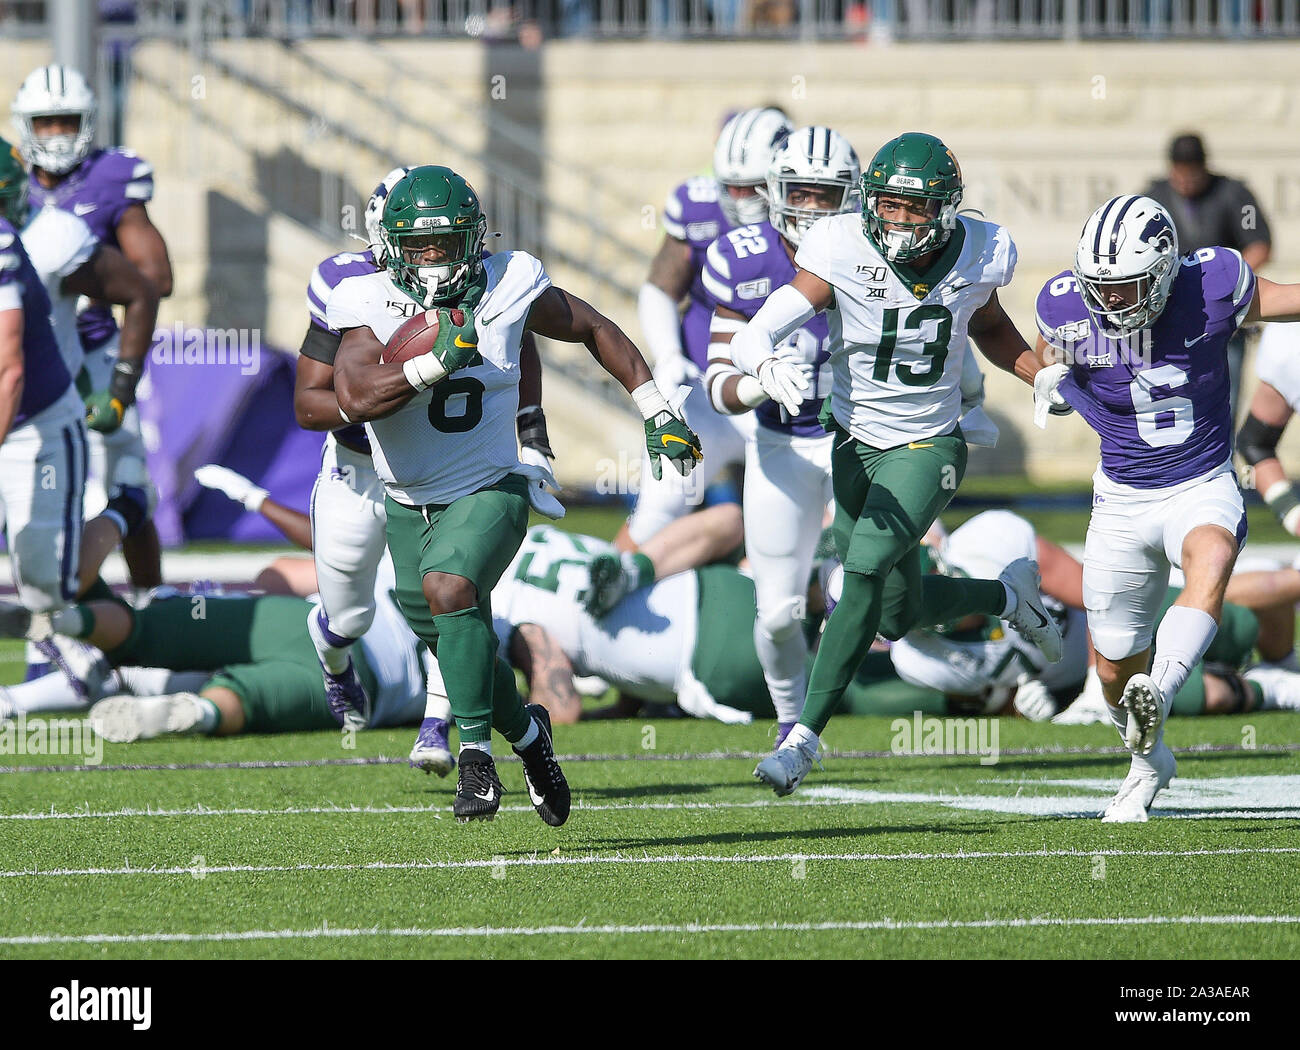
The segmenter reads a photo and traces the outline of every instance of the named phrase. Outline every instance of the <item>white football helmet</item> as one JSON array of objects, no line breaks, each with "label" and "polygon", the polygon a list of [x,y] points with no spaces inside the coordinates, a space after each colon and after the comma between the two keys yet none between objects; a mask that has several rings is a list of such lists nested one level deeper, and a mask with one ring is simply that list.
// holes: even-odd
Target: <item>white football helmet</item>
[{"label": "white football helmet", "polygon": [[[1123,195],[1112,199],[1095,211],[1086,222],[1075,255],[1073,271],[1086,306],[1096,323],[1121,334],[1149,327],[1157,320],[1167,301],[1180,260],[1176,228],[1166,208],[1147,196]],[[1136,303],[1113,308],[1106,299],[1113,286],[1134,283],[1138,284]]]},{"label": "white football helmet", "polygon": [[[768,205],[770,222],[787,241],[798,247],[804,233],[818,218],[841,213],[859,211],[861,207],[858,186],[861,173],[858,155],[844,137],[826,126],[811,126],[792,131],[785,143],[775,151],[767,171],[765,194]],[[796,186],[829,186],[839,191],[838,202],[832,207],[824,209],[792,206],[789,202],[789,191]]]},{"label": "white football helmet", "polygon": [[773,108],[756,108],[742,111],[729,119],[723,127],[716,144],[713,165],[715,177],[719,183],[719,202],[728,221],[733,227],[761,223],[767,216],[767,202],[758,194],[738,200],[734,199],[727,190],[728,186],[760,187],[765,183],[769,164],[774,150],[781,145],[794,126],[783,113]]},{"label": "white football helmet", "polygon": [[388,192],[412,170],[408,165],[392,169],[387,173],[368,199],[364,214],[364,223],[368,244],[377,266],[383,270],[388,251],[382,239],[380,222]]},{"label": "white football helmet", "polygon": [[[77,166],[92,149],[95,134],[96,98],[82,74],[70,67],[52,64],[33,71],[22,83],[11,107],[14,122],[20,134],[20,152],[28,163],[56,175],[65,174]],[[32,122],[34,117],[73,114],[81,119],[76,133],[40,137],[35,134]]]}]

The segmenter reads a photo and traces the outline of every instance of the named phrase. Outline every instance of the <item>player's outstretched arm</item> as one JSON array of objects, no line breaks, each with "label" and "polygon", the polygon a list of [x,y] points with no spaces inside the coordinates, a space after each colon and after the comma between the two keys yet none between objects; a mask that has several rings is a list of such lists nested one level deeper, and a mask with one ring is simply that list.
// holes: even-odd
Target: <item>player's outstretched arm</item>
[{"label": "player's outstretched arm", "polygon": [[1002,307],[995,290],[985,305],[972,315],[967,331],[985,357],[998,367],[1014,374],[1031,386],[1042,364]]},{"label": "player's outstretched arm", "polygon": [[708,368],[705,383],[711,402],[718,411],[728,414],[739,414],[749,411],[770,398],[757,378],[741,371],[732,358],[730,345],[735,334],[743,328],[747,320],[741,313],[719,305],[714,311],[710,326],[710,342]]},{"label": "player's outstretched arm", "polygon": [[1293,413],[1290,405],[1280,392],[1269,383],[1261,382],[1254,394],[1247,417],[1237,434],[1236,442],[1238,451],[1253,472],[1254,486],[1281,522],[1284,528],[1293,535],[1300,535],[1300,492],[1289,479],[1278,457],[1276,447]]},{"label": "player's outstretched arm", "polygon": [[195,469],[195,479],[203,486],[222,493],[234,501],[242,504],[248,511],[261,514],[281,531],[292,542],[309,552],[313,547],[311,524],[308,516],[269,499],[267,491],[237,472],[219,465],[208,464]]},{"label": "player's outstretched arm", "polygon": [[561,341],[582,343],[608,373],[618,380],[632,396],[645,421],[647,445],[653,475],[658,480],[661,476],[661,458],[668,459],[681,474],[686,475],[702,457],[699,439],[668,404],[654,383],[648,367],[636,346],[619,327],[584,301],[559,288],[553,286],[538,296],[531,306],[526,325],[528,331]]},{"label": "player's outstretched arm", "polygon": [[158,312],[159,294],[155,284],[133,264],[127,256],[112,246],[104,244],[99,246],[89,260],[61,283],[65,291],[124,306],[125,310],[121,330],[120,351],[107,391],[94,391],[87,400],[87,426],[102,432],[111,432],[120,427],[126,411],[134,402],[146,355],[152,342]]},{"label": "player's outstretched arm", "polygon": [[347,422],[361,422],[383,418],[399,410],[418,392],[408,379],[402,363],[379,364],[384,345],[368,327],[347,329],[343,334],[335,360],[334,381],[338,404]]},{"label": "player's outstretched arm", "polygon": [[573,683],[573,667],[567,656],[555,640],[538,624],[525,623],[517,626],[510,638],[508,653],[511,663],[523,672],[529,684],[529,702],[542,704],[549,711],[554,722],[562,724],[570,724],[578,721],[581,714],[581,698]]},{"label": "player's outstretched arm", "polygon": [[173,288],[172,268],[164,239],[152,222],[143,204],[133,204],[123,212],[116,229],[117,239],[123,253],[155,287],[160,299],[171,295]]},{"label": "player's outstretched arm", "polygon": [[1281,284],[1256,276],[1256,290],[1250,306],[1245,317],[1245,322],[1266,321],[1284,322],[1300,321],[1300,283],[1290,284]]}]

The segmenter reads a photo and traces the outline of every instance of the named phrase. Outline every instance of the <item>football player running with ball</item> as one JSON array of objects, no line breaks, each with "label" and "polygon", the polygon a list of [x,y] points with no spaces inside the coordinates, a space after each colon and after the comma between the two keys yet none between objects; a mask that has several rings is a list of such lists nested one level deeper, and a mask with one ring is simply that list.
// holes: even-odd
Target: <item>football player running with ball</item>
[{"label": "football player running with ball", "polygon": [[759,763],[754,775],[782,795],[792,793],[812,767],[823,730],[878,633],[896,640],[913,627],[940,623],[975,613],[1007,619],[1054,663],[1062,655],[1060,630],[1041,602],[1037,567],[1030,559],[1018,559],[996,581],[922,576],[918,544],[960,484],[968,453],[958,420],[962,410],[961,378],[968,334],[992,362],[1030,383],[1041,365],[1001,307],[995,290],[1011,281],[1016,250],[1005,228],[956,214],[963,193],[960,170],[950,150],[931,134],[907,133],[883,145],[862,176],[863,212],[818,219],[802,237],[791,283],[775,291],[729,345],[733,363],[795,417],[813,391],[804,367],[775,353],[773,348],[823,310],[829,323],[832,384],[822,416],[834,438],[832,460],[836,546],[845,570],[842,596],[827,624],[810,674],[804,711],[779,750]]},{"label": "football player running with ball", "polygon": [[[1256,277],[1237,251],[1222,247],[1203,248],[1180,259],[1175,225],[1163,207],[1151,198],[1129,195],[1108,200],[1087,219],[1072,267],[1046,282],[1037,299],[1038,351],[1050,363],[1036,376],[1037,421],[1043,426],[1049,411],[1077,410],[1101,438],[1101,463],[1094,477],[1094,502],[1084,551],[1084,598],[1108,713],[1132,755],[1130,772],[1102,816],[1106,822],[1146,822],[1153,799],[1175,774],[1176,763],[1162,730],[1172,699],[1215,637],[1229,578],[1248,526],[1233,466],[1227,342],[1243,322],[1300,319],[1300,285],[1278,285]],[[1155,634],[1154,663],[1151,651],[1153,627],[1167,587],[1170,563],[1183,569],[1187,584]]]},{"label": "football player running with ball", "polygon": [[[546,822],[558,826],[568,817],[570,792],[553,752],[545,713],[524,709],[510,667],[496,655],[489,593],[520,547],[528,520],[528,475],[537,469],[520,465],[515,433],[521,343],[524,332],[585,344],[605,369],[630,391],[644,418],[647,446],[655,471],[665,458],[684,476],[702,455],[697,437],[668,407],[636,347],[615,325],[581,300],[554,286],[539,261],[515,250],[481,258],[487,222],[474,191],[462,177],[446,167],[423,166],[413,169],[389,191],[380,223],[386,271],[347,278],[336,287],[326,306],[329,327],[343,333],[333,368],[339,406],[348,421],[366,422],[376,469],[385,486],[388,544],[396,571],[398,601],[413,630],[438,655],[460,739],[459,776],[454,811],[459,820],[491,819],[499,809],[501,789],[490,752],[494,726],[522,758],[533,804]],[[431,349],[400,362],[380,363],[388,342],[408,318],[422,315],[438,324]]]}]

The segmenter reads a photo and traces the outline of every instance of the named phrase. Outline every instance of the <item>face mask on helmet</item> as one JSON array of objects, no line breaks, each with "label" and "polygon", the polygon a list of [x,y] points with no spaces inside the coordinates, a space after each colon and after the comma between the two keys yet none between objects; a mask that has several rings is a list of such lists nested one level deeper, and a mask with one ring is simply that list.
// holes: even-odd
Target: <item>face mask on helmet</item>
[{"label": "face mask on helmet", "polygon": [[84,78],[74,70],[56,65],[35,70],[23,83],[12,106],[13,117],[21,133],[20,150],[26,162],[52,174],[61,175],[71,171],[88,155],[93,145],[95,129],[96,100]]},{"label": "face mask on helmet", "polygon": [[910,261],[938,248],[946,242],[955,222],[955,205],[946,205],[936,198],[922,198],[891,194],[870,194],[864,210],[864,225],[868,234],[890,261],[903,262]]},{"label": "face mask on helmet", "polygon": [[731,117],[723,127],[714,149],[714,172],[719,184],[719,203],[729,224],[733,226],[750,225],[765,221],[768,213],[766,201],[754,191],[738,199],[729,192],[731,187],[753,191],[764,184],[773,152],[784,144],[792,128],[791,121],[780,111],[773,108],[757,108],[742,111]]},{"label": "face mask on helmet", "polygon": [[1095,211],[1083,228],[1072,271],[1088,311],[1099,326],[1123,335],[1152,326],[1157,321],[1167,302],[1178,267],[1177,233],[1167,212],[1153,199],[1132,196],[1115,198]]},{"label": "face mask on helmet", "polygon": [[807,230],[820,218],[857,210],[859,206],[855,181],[814,181],[803,178],[776,176],[770,179],[767,193],[771,223],[791,244],[798,246]]},{"label": "face mask on helmet", "polygon": [[436,303],[454,299],[470,284],[481,268],[482,243],[486,233],[486,219],[481,219],[475,228],[443,232],[425,228],[400,233],[380,232],[386,253],[385,263],[395,282],[428,308]]}]

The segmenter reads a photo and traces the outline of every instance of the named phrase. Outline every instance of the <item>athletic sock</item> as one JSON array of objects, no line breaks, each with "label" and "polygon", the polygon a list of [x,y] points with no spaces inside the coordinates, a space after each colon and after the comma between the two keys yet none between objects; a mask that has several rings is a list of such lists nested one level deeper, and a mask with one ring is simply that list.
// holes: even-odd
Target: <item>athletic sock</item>
[{"label": "athletic sock", "polygon": [[530,718],[528,727],[524,734],[517,740],[511,743],[516,750],[524,750],[534,742],[540,734],[540,731],[536,720]]},{"label": "athletic sock", "polygon": [[1108,715],[1112,724],[1115,728],[1120,736],[1121,742],[1126,742],[1126,733],[1127,729],[1128,713],[1126,709],[1114,707],[1107,702],[1105,706]]},{"label": "athletic sock", "polygon": [[[469,608],[432,617],[438,637],[437,655],[462,745],[487,743],[490,739],[494,712],[493,693],[497,643],[489,625],[485,623],[478,608]],[[515,738],[522,734],[524,728],[521,724]]]},{"label": "athletic sock", "polygon": [[[3,692],[7,702],[0,701],[0,709],[6,709],[9,717],[38,712],[77,711],[86,709],[90,704],[78,698],[66,676],[57,670],[34,679],[6,687]],[[0,710],[0,718],[6,714],[6,710]]]},{"label": "athletic sock", "polygon": [[459,747],[459,751],[463,751],[469,749],[478,750],[490,756],[492,755],[492,749],[490,740],[474,741],[466,741],[462,740]]},{"label": "athletic sock", "polygon": [[493,727],[514,746],[522,746],[521,741],[531,742],[533,738],[528,734],[535,730],[535,721],[526,709],[518,693],[514,671],[504,660],[497,658],[494,665],[492,682],[493,698]]},{"label": "athletic sock", "polygon": [[1164,698],[1167,711],[1172,704],[1173,697],[1186,682],[1192,668],[1199,662],[1217,633],[1217,623],[1210,615],[1198,609],[1174,605],[1165,613],[1156,636],[1155,655],[1151,676]]},{"label": "athletic sock", "polygon": [[207,697],[198,696],[198,706],[200,713],[199,721],[187,732],[191,734],[211,735],[215,732],[220,722],[220,711],[216,704]]},{"label": "athletic sock", "polygon": [[879,576],[845,571],[842,595],[826,625],[810,674],[807,696],[799,723],[819,736],[834,713],[875,638],[882,614],[881,603],[884,582]]},{"label": "athletic sock", "polygon": [[916,626],[928,627],[950,622],[972,614],[981,614],[1000,618],[1009,614],[1015,607],[1014,595],[1011,605],[1007,606],[1009,588],[999,580],[971,579],[928,574],[921,579],[921,610]]},{"label": "athletic sock", "polygon": [[820,736],[803,724],[796,724],[791,730],[782,746],[787,747],[797,746],[816,754],[820,748]]},{"label": "athletic sock", "polygon": [[338,635],[331,631],[323,608],[318,607],[309,611],[308,622],[309,633],[321,664],[331,674],[338,675],[346,670],[350,656],[350,649],[356,640]]}]

